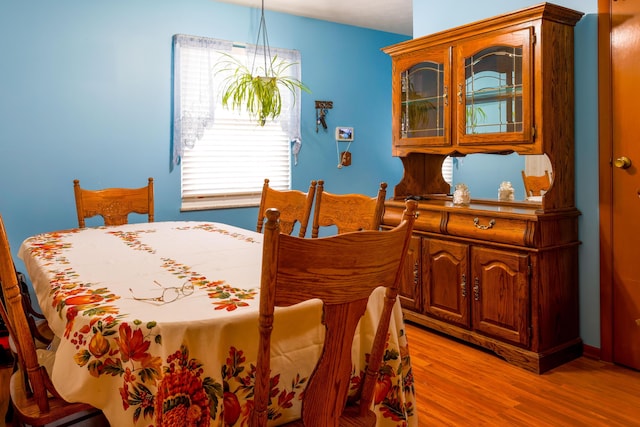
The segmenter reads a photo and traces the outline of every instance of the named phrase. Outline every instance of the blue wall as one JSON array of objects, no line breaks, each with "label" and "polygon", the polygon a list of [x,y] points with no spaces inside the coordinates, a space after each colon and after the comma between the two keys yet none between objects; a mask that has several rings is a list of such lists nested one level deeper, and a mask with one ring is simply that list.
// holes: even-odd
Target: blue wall
[{"label": "blue wall", "polygon": [[[77,177],[86,188],[144,185],[148,176],[156,178],[156,220],[213,220],[253,229],[258,209],[252,208],[180,213],[180,170],[170,171],[171,65],[171,36],[177,32],[253,43],[259,18],[259,10],[205,0],[1,0],[0,5],[0,38],[4,41],[0,81],[0,213],[4,218],[14,255],[23,239],[36,233],[77,226],[71,181]],[[306,189],[311,179],[325,179],[328,191],[375,194],[379,181],[387,180],[391,189],[402,177],[401,161],[391,156],[391,62],[379,48],[405,40],[404,36],[270,12],[266,16],[271,45],[300,50],[303,64],[302,79],[314,92],[302,96],[302,129],[303,145],[298,165],[293,170],[293,188]],[[581,334],[586,344],[599,348],[599,253],[598,226],[597,127],[597,0],[554,0],[559,4],[588,13],[578,24],[575,31],[576,143],[576,203],[580,211],[580,284]],[[414,33],[416,37],[535,4],[537,0],[435,2],[414,0]],[[338,170],[333,131],[336,126],[354,126],[353,165]],[[315,132],[314,100],[333,100],[334,107],[327,116],[329,132]]]},{"label": "blue wall", "polygon": [[[255,42],[260,10],[206,0],[1,0],[0,5],[0,39],[5,40],[0,71],[0,208],[15,256],[23,239],[36,233],[78,226],[71,182],[77,177],[85,188],[145,186],[147,177],[155,177],[156,220],[213,220],[254,229],[258,208],[235,209],[180,213],[180,170],[170,171],[171,65],[171,38],[176,32],[246,42]],[[375,194],[380,182],[398,183],[402,175],[401,161],[391,156],[391,59],[379,49],[409,38],[405,36],[277,13],[265,13],[271,46],[300,50],[302,58],[302,78],[313,94],[302,93],[302,148],[298,165],[293,168],[293,187],[306,190],[311,179],[324,179],[327,191]],[[338,170],[334,133],[335,126],[354,126],[353,165]],[[315,99],[335,102],[327,117],[329,130],[315,133]],[[18,269],[23,266],[16,256]]]},{"label": "blue wall", "polygon": [[[582,213],[579,222],[579,237],[582,243],[579,252],[580,298],[580,323],[581,335],[585,344],[595,347],[600,347],[599,254],[599,244],[598,155],[598,115],[597,34],[597,0],[552,0],[556,4],[583,12],[585,16],[579,21],[575,28],[575,118],[576,206]],[[454,2],[442,2],[413,0],[413,25],[414,37],[418,37],[500,14],[539,4],[538,0],[483,1],[473,0],[458,0]]]}]

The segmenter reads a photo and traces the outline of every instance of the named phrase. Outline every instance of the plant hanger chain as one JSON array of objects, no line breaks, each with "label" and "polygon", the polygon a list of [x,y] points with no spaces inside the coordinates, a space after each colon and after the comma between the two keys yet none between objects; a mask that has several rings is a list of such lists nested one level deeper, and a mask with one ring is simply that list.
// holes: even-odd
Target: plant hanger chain
[{"label": "plant hanger chain", "polygon": [[260,39],[262,34],[262,46],[264,61],[264,67],[265,77],[273,76],[274,74],[271,59],[271,55],[267,31],[266,24],[264,9],[264,0],[262,0],[261,13],[260,23],[259,25],[254,56],[251,69],[251,73],[254,75],[256,58],[257,58],[260,45]]}]

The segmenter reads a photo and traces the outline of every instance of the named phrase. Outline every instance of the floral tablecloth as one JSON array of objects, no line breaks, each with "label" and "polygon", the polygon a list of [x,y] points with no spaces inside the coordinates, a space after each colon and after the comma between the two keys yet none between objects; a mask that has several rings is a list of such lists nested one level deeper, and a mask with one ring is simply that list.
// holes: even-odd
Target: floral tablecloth
[{"label": "floral tablecloth", "polygon": [[[257,324],[262,245],[262,234],[219,223],[203,222],[158,222],[109,227],[74,229],[37,235],[25,240],[19,250],[33,284],[40,305],[50,325],[60,340],[52,370],[52,380],[62,396],[71,401],[84,401],[102,410],[112,426],[247,426],[251,406],[258,338]],[[319,323],[321,308],[316,301],[276,311],[272,352],[272,402],[270,408],[270,425],[277,425],[299,417],[302,393],[319,353],[323,333]],[[417,425],[413,379],[401,311],[398,303],[394,312],[387,347],[376,390],[375,406],[380,426]],[[357,387],[363,373],[367,345],[373,338],[377,317],[382,307],[383,292],[380,287],[371,298],[353,347],[353,388]]]}]

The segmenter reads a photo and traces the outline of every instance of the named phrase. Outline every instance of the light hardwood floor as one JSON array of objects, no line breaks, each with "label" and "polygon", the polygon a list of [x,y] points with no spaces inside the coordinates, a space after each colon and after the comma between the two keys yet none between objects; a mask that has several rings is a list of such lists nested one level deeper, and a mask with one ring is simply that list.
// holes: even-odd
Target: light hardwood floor
[{"label": "light hardwood floor", "polygon": [[640,426],[640,372],[583,357],[570,362],[541,375],[535,374],[513,366],[494,355],[411,325],[407,323],[407,334],[416,386],[417,404],[421,426],[539,426],[560,427],[591,426],[623,427]]},{"label": "light hardwood floor", "polygon": [[[574,427],[579,426],[600,427],[625,427],[640,426],[640,372],[582,357],[541,375],[535,374],[513,366],[494,355],[407,323],[407,332],[415,380],[420,426],[496,426]],[[0,369],[0,409],[3,415],[7,404],[7,387],[10,369]],[[3,416],[0,425],[5,425]]]}]

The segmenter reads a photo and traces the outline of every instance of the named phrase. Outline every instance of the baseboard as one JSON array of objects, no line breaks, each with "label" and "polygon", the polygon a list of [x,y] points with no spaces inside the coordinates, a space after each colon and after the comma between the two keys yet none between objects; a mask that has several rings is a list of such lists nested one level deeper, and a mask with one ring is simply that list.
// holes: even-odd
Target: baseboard
[{"label": "baseboard", "polygon": [[591,359],[600,360],[601,349],[599,348],[583,344],[583,356],[584,356]]}]

